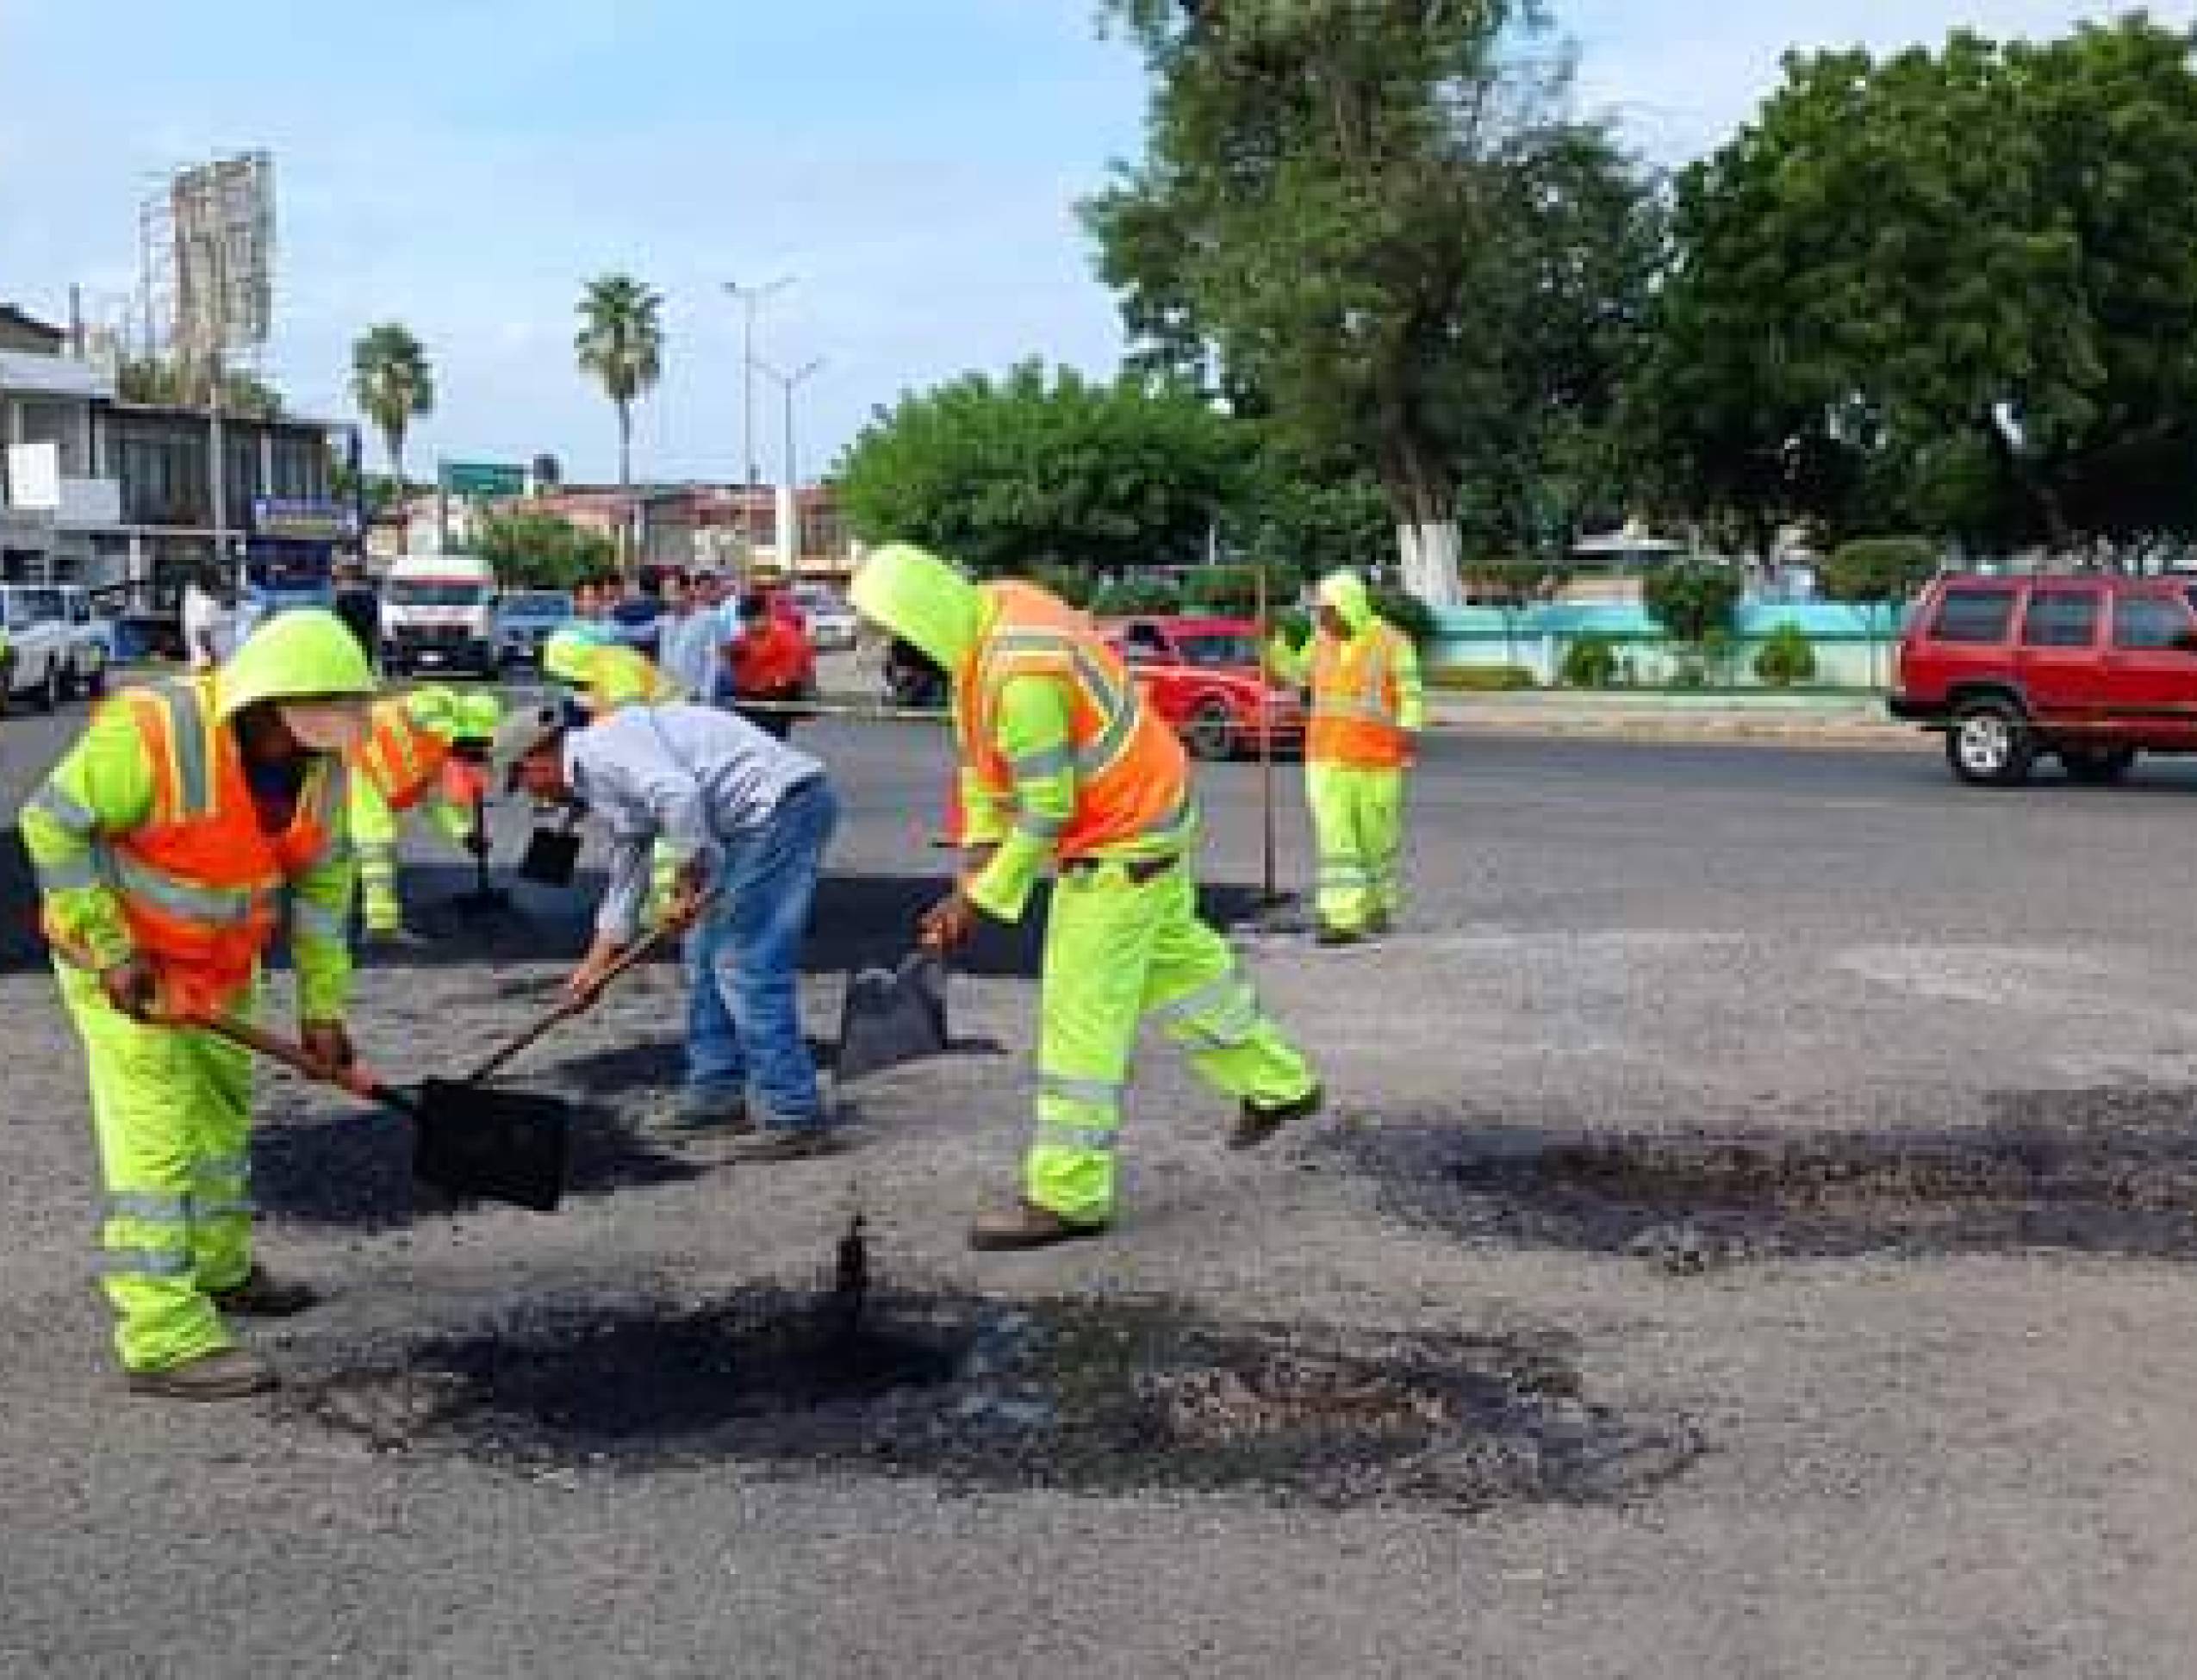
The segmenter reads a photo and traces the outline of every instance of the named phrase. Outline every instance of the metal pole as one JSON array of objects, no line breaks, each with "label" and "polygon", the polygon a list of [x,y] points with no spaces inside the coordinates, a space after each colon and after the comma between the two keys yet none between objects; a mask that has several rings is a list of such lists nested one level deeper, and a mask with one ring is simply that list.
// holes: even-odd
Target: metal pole
[{"label": "metal pole", "polygon": [[1261,873],[1262,907],[1271,907],[1278,902],[1277,832],[1273,769],[1273,746],[1271,712],[1272,676],[1267,669],[1267,649],[1271,634],[1267,569],[1262,558],[1255,568],[1255,632],[1259,639],[1258,661],[1262,856]]},{"label": "metal pole", "polygon": [[752,500],[758,476],[754,445],[754,373],[755,370],[754,334],[757,308],[764,301],[794,284],[794,277],[782,276],[760,285],[744,286],[736,282],[724,282],[724,290],[741,303],[744,309],[743,348],[743,402],[742,472],[739,496],[741,542],[750,558],[753,546]]}]

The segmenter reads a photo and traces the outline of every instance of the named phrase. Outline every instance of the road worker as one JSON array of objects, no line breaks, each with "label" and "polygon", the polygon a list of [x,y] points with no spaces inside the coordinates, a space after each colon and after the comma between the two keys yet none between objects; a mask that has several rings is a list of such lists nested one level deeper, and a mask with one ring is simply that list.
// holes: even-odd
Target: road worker
[{"label": "road worker", "polygon": [[485,765],[501,721],[501,706],[492,694],[464,694],[436,686],[385,699],[374,705],[368,738],[350,756],[349,831],[357,854],[364,932],[369,941],[396,939],[403,931],[396,855],[400,815],[417,809],[451,843],[478,856],[489,844],[479,819],[487,787]]},{"label": "road worker", "polygon": [[21,812],[21,830],[36,870],[62,998],[84,1043],[105,1203],[103,1288],[120,1321],[115,1342],[129,1385],[139,1392],[204,1401],[235,1397],[271,1386],[271,1368],[232,1341],[223,1315],[289,1316],[314,1304],[312,1290],[277,1278],[252,1260],[248,1184],[249,1070],[245,1052],[191,1024],[218,1014],[247,1018],[254,1011],[260,960],[287,911],[302,1039],[309,1055],[333,1071],[352,1059],[343,1020],[351,971],[345,936],[355,872],[344,833],[345,756],[363,739],[376,683],[362,649],[333,613],[296,610],[271,619],[214,671],[121,693],[99,708],[84,735]]},{"label": "road worker", "polygon": [[1348,945],[1389,931],[1400,909],[1404,773],[1412,758],[1412,735],[1424,725],[1424,699],[1416,651],[1410,638],[1379,616],[1363,579],[1341,570],[1321,581],[1316,590],[1317,620],[1308,648],[1297,649],[1279,634],[1267,651],[1271,668],[1286,682],[1311,684],[1311,711],[1305,750],[1307,790],[1318,859],[1316,939],[1323,945]]},{"label": "road worker", "polygon": [[1265,1014],[1223,938],[1199,918],[1192,860],[1198,820],[1179,742],[1144,706],[1123,667],[1088,619],[1041,588],[1024,583],[974,584],[941,559],[910,545],[891,544],[868,557],[852,586],[856,610],[948,673],[959,753],[966,874],[922,922],[925,943],[948,951],[969,938],[980,915],[1015,923],[1047,865],[1058,868],[1042,966],[1037,1111],[1018,1201],[976,1219],[970,1242],[980,1250],[1030,1249],[1103,1233],[1115,1216],[1115,1151],[1131,1053],[1141,1022],[1153,1018],[1190,1053],[1200,1074],[1241,1104],[1229,1144],[1251,1148],[1319,1106],[1320,1087],[1304,1057]]}]

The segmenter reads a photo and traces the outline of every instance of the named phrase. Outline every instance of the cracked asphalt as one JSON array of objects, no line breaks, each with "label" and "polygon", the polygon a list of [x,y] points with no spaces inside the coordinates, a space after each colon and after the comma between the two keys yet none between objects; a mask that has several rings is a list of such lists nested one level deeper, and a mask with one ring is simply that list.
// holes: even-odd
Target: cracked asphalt
[{"label": "cracked asphalt", "polygon": [[[1699,1453],[1624,1499],[1513,1501],[1472,1511],[1136,1485],[975,1491],[841,1461],[775,1467],[682,1455],[662,1469],[493,1462],[377,1447],[277,1403],[190,1410],[121,1396],[90,1289],[91,1185],[80,1062],[30,943],[21,869],[0,869],[0,1202],[9,1286],[0,1298],[0,1674],[76,1676],[1123,1676],[1828,1677],[2186,1676],[2197,1639],[2191,1246],[2154,1229],[2183,1206],[2116,1164],[2184,1158],[2177,1121],[2197,1087],[2197,899],[2188,860],[2197,767],[2145,765],[2126,789],[1958,789],[1932,752],[1446,737],[1432,744],[1415,792],[1411,910],[1388,945],[1334,954],[1248,927],[1241,943],[1269,1003],[1314,1046],[1336,1100],[1328,1121],[1247,1160],[1219,1147],[1226,1117],[1160,1045],[1144,1060],[1128,1127],[1123,1223],[1111,1241],[1018,1260],[969,1254],[962,1232],[976,1198],[1008,1189],[1029,1094],[1030,942],[996,937],[955,982],[955,1055],[856,1088],[862,1147],[842,1157],[757,1170],[630,1133],[675,1071],[676,976],[657,968],[522,1063],[520,1078],[594,1102],[580,1193],[560,1215],[412,1210],[398,1123],[271,1077],[257,1149],[266,1256],[332,1290],[323,1310],[252,1339],[295,1371],[371,1371],[508,1327],[820,1285],[852,1210],[868,1219],[880,1287],[1013,1303],[1173,1300],[1213,1322],[1559,1346],[1585,1403],[1684,1427]],[[436,858],[413,885],[439,943],[366,970],[355,1023],[369,1056],[402,1079],[447,1070],[537,1007],[581,936],[576,899],[526,892],[520,921],[468,924],[436,908],[464,872]],[[893,956],[941,864],[928,848],[947,765],[933,731],[818,727],[849,809],[806,980],[812,1031],[829,1041],[845,968]],[[2085,1197],[2140,1205],[2157,1241],[2085,1245],[1956,1201],[2001,1156],[2010,1123],[2067,1140]],[[1697,1268],[1600,1232],[1552,1160],[1624,1204],[1635,1168],[1653,1166],[1652,1224],[1712,1230],[1747,1187],[1745,1251]],[[1258,887],[1257,770],[1205,772],[1216,899],[1242,912]],[[1779,1241],[1799,1189],[1760,1186],[1783,1162],[1848,1185],[1857,1241]],[[0,790],[10,810],[71,721],[0,721]],[[1293,775],[1282,773],[1281,866],[1301,880],[1307,854]],[[1522,1141],[1559,1146],[1532,1172],[1456,1173]],[[1876,1196],[1898,1202],[1890,1224],[1959,1239],[1879,1243]],[[2072,1179],[1991,1178],[2003,1200]],[[1932,1170],[1885,1173],[1911,1145]]]}]

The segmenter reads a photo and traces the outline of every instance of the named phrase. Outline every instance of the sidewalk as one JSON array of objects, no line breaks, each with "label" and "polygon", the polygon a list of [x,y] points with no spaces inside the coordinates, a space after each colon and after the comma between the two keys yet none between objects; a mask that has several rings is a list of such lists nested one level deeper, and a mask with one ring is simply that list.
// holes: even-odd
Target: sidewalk
[{"label": "sidewalk", "polygon": [[1429,722],[1435,727],[1466,731],[1674,740],[1723,739],[1811,740],[1845,744],[1920,745],[1929,738],[1922,731],[1889,718],[1881,694],[1697,694],[1634,691],[1531,691],[1471,694],[1429,690]]}]

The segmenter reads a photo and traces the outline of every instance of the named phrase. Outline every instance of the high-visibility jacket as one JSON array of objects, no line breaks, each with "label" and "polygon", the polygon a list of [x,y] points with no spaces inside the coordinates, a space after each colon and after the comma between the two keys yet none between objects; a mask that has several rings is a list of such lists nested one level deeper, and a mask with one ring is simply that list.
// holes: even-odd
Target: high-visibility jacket
[{"label": "high-visibility jacket", "polygon": [[152,770],[152,803],[144,822],[99,842],[132,943],[160,972],[167,1005],[187,1010],[222,1008],[245,989],[277,929],[284,887],[324,864],[338,842],[344,785],[341,766],[319,760],[308,768],[285,826],[271,833],[264,826],[233,731],[217,720],[212,679],[204,677],[126,692],[115,700],[134,724]]},{"label": "high-visibility jacket", "polygon": [[[1173,731],[1151,714],[1121,662],[1085,616],[1040,588],[1001,582],[984,588],[993,610],[973,656],[958,671],[955,711],[963,761],[975,794],[998,805],[1012,805],[1018,781],[1072,771],[1076,789],[1072,814],[1056,829],[1048,818],[1040,834],[1030,812],[1018,812],[1014,824],[1030,837],[1046,839],[1055,857],[1068,862],[1123,848],[1160,847],[1187,838],[1194,823],[1185,751]],[[1042,755],[1043,764],[1012,756],[996,723],[1003,689],[1013,680],[1033,676],[1057,680],[1071,696],[1070,740]]]},{"label": "high-visibility jacket", "polygon": [[369,779],[392,812],[411,811],[433,793],[455,806],[469,808],[489,786],[485,771],[455,754],[451,739],[416,721],[402,697],[383,700],[373,707],[369,736],[346,759],[352,773]]},{"label": "high-visibility jacket", "polygon": [[1405,725],[1404,668],[1412,652],[1403,635],[1383,620],[1374,619],[1353,637],[1342,638],[1323,633],[1315,638],[1311,664],[1311,706],[1306,750],[1307,760],[1362,768],[1397,768],[1410,760],[1410,736]]}]

